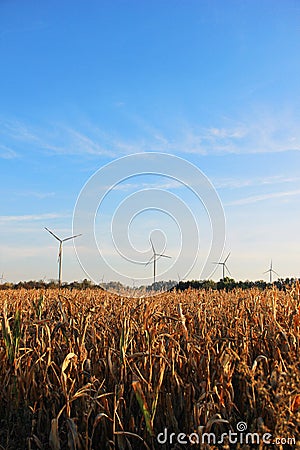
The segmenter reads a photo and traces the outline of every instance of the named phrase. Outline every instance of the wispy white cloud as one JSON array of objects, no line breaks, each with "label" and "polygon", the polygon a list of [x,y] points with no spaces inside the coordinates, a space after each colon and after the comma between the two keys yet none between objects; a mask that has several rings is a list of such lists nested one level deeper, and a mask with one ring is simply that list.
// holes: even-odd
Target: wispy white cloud
[{"label": "wispy white cloud", "polygon": [[111,141],[111,145],[119,151],[123,152],[156,151],[168,152],[178,154],[195,154],[205,156],[224,154],[248,154],[282,152],[293,150],[300,151],[300,131],[298,122],[293,114],[283,113],[279,115],[268,113],[258,113],[243,119],[223,119],[218,121],[221,123],[208,127],[203,127],[185,123],[177,124],[173,131],[166,133],[140,121],[144,137],[140,142],[120,139]]},{"label": "wispy white cloud", "polygon": [[[113,187],[113,190],[120,191],[124,191],[149,189],[162,189],[160,190],[169,189],[176,189],[184,187],[185,186],[181,183],[174,180],[171,180],[167,182],[147,183],[119,183]],[[112,186],[107,186],[103,189],[108,189]]]},{"label": "wispy white cloud", "polygon": [[221,118],[210,126],[206,127],[185,123],[174,123],[172,128],[167,131],[153,126],[141,118],[133,116],[132,121],[136,128],[134,137],[129,130],[126,136],[115,131],[107,131],[87,121],[80,123],[79,127],[62,124],[52,124],[42,128],[27,125],[17,120],[2,120],[0,131],[4,144],[4,154],[13,155],[12,151],[8,152],[12,143],[27,144],[31,149],[42,150],[46,153],[68,155],[103,156],[112,158],[133,153],[150,151],[167,152],[175,154],[196,154],[201,155],[238,154],[283,152],[293,150],[300,151],[300,132],[297,115],[289,112],[276,113],[261,111],[237,118]]},{"label": "wispy white cloud", "polygon": [[33,142],[38,142],[38,138],[33,133],[25,124],[18,120],[13,120],[1,119],[1,126],[0,131],[2,136],[11,138],[15,141],[28,142],[32,143]]},{"label": "wispy white cloud", "polygon": [[175,122],[172,130],[167,133],[147,123],[141,118],[133,115],[132,119],[139,129],[144,133],[146,150],[163,151],[175,153],[180,153],[204,155],[224,154],[228,153],[237,154],[284,152],[291,150],[300,150],[300,134],[298,114],[288,110],[275,111],[257,107],[246,113],[241,113],[239,117],[221,117],[209,126],[201,126],[187,121]]},{"label": "wispy white cloud", "polygon": [[41,128],[34,126],[29,126],[17,120],[2,120],[1,125],[0,134],[2,138],[18,145],[22,144],[22,147],[30,146],[30,151],[38,150],[39,152],[44,149],[44,153],[68,155],[99,155],[112,157],[116,156],[116,152],[106,148],[100,142],[85,134],[70,127],[63,125],[58,125]]},{"label": "wispy white cloud", "polygon": [[247,131],[245,127],[240,126],[236,126],[238,127],[232,129],[220,128],[209,128],[207,131],[206,139],[210,139],[213,137],[224,139],[237,139],[245,137],[247,135]]},{"label": "wispy white cloud", "polygon": [[0,223],[7,224],[13,222],[26,222],[37,221],[54,219],[70,217],[70,215],[69,214],[49,213],[44,213],[46,214],[42,214],[20,215],[6,215],[0,216]]},{"label": "wispy white cloud", "polygon": [[299,123],[296,115],[291,112],[283,111],[279,113],[258,110],[236,120],[235,118],[225,118],[220,121],[222,125],[213,126],[208,128],[187,126],[183,133],[182,142],[186,141],[187,145],[182,145],[182,151],[193,153],[206,154],[218,154],[229,153],[238,154],[283,152],[293,150],[300,151],[300,134]]},{"label": "wispy white cloud", "polygon": [[40,199],[50,198],[55,196],[55,192],[46,192],[28,191],[21,191],[23,192],[20,192],[16,195],[23,197],[30,197]]},{"label": "wispy white cloud", "polygon": [[[52,148],[55,152],[60,153],[78,154],[93,155],[111,156],[112,157],[117,156],[116,151],[112,150],[106,145],[96,141],[96,140],[89,136],[72,128],[66,127],[62,127],[61,132],[65,141],[66,141],[63,147]],[[51,149],[50,147],[47,148]]]},{"label": "wispy white cloud", "polygon": [[10,148],[4,145],[1,145],[0,143],[0,158],[5,159],[13,159],[17,157],[18,156],[16,152]]},{"label": "wispy white cloud", "polygon": [[237,206],[250,204],[268,200],[292,197],[300,195],[300,189],[296,190],[279,192],[269,193],[243,198],[226,203],[225,206]]},{"label": "wispy white cloud", "polygon": [[292,177],[280,175],[275,176],[263,177],[254,178],[256,177],[248,178],[233,178],[235,177],[227,178],[218,178],[211,180],[216,188],[221,188],[238,189],[246,187],[261,186],[284,184],[296,183],[300,181],[300,177]]},{"label": "wispy white cloud", "polygon": [[[21,143],[23,152],[29,145],[31,151],[38,150],[39,152],[42,150],[47,154],[64,155],[102,156],[112,158],[130,154],[151,151],[175,151],[174,146],[157,130],[149,126],[146,134],[139,138],[125,138],[114,132],[107,132],[91,123],[87,122],[77,128],[63,124],[48,125],[43,128],[35,126],[29,126],[17,120],[6,120],[0,121],[0,135],[6,141],[15,143],[17,146]],[[142,135],[145,129],[144,125],[142,129]]]}]

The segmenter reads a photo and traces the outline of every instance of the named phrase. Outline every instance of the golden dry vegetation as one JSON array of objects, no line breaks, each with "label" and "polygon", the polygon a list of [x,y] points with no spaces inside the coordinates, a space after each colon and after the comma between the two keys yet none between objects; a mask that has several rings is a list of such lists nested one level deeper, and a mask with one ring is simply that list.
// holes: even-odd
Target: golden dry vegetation
[{"label": "golden dry vegetation", "polygon": [[[260,433],[269,432],[274,436],[294,437],[297,444],[269,448],[300,448],[300,340],[300,287],[297,285],[285,292],[274,289],[224,292],[193,290],[161,294],[150,298],[122,298],[96,289],[78,290],[9,290],[0,292],[0,306],[2,326],[0,334],[0,449],[23,449],[153,449],[190,448],[189,445],[159,444],[155,437],[166,428],[171,432],[197,433],[200,437],[205,432],[222,433],[235,428],[239,420],[247,423],[247,430]],[[251,448],[247,444],[234,447],[223,444],[223,448]],[[218,448],[212,445],[197,445],[191,448]]]}]

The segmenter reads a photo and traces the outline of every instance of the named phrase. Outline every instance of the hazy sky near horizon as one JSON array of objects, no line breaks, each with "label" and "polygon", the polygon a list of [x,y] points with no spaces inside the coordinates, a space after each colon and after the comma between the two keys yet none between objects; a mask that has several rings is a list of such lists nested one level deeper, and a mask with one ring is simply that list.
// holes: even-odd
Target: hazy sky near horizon
[{"label": "hazy sky near horizon", "polygon": [[[0,5],[0,154],[1,193],[0,230],[0,273],[9,281],[57,278],[57,242],[44,229],[45,225],[62,238],[72,235],[72,217],[77,198],[84,185],[95,172],[118,158],[136,153],[159,152],[177,156],[198,167],[213,185],[222,203],[226,220],[226,240],[223,257],[231,251],[228,267],[235,279],[263,279],[272,259],[274,268],[281,276],[300,276],[299,228],[300,220],[300,5],[297,0],[191,0],[65,1],[1,0]],[[208,255],[211,236],[205,211],[187,188],[164,176],[165,166],[157,176],[142,175],[122,181],[123,171],[119,173],[120,183],[103,203],[95,221],[97,238],[111,264],[125,273],[129,281],[151,282],[152,268],[143,264],[151,257],[150,232],[161,228],[163,232],[151,235],[159,252],[165,251],[173,260],[158,260],[158,278],[199,278],[201,261],[186,274],[188,252],[178,260],[181,230],[188,216],[183,215],[176,223],[170,215],[152,208],[137,215],[128,230],[133,246],[143,254],[138,266],[121,260],[108,236],[111,217],[122,203],[141,190],[160,189],[183,202],[195,216],[200,226],[200,254]],[[87,277],[78,261],[71,241],[64,246],[63,278],[68,281]],[[108,266],[97,261],[83,239],[77,238],[81,253],[95,266],[100,280],[117,279]],[[222,267],[217,267],[211,278],[220,279]],[[143,199],[136,202],[136,207],[143,210]],[[119,218],[118,228],[129,225]],[[191,177],[190,187],[198,182]]]}]

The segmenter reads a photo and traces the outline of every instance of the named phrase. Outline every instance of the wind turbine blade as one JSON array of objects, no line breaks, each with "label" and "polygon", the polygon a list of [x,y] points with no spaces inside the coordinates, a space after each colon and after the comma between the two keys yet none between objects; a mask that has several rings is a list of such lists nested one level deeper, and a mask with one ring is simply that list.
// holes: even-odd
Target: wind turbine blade
[{"label": "wind turbine blade", "polygon": [[262,273],[264,274],[268,273],[272,270],[270,269],[264,272]]},{"label": "wind turbine blade", "polygon": [[150,236],[150,241],[154,255],[156,253],[155,250],[153,242],[151,238]]},{"label": "wind turbine blade", "polygon": [[276,271],[272,269],[272,272],[278,276],[279,277],[280,276]]},{"label": "wind turbine blade", "polygon": [[63,241],[50,230],[46,227],[44,228],[54,237],[60,242],[61,242]]},{"label": "wind turbine blade", "polygon": [[224,265],[225,264],[229,257],[231,253],[230,251],[229,253],[224,261]]},{"label": "wind turbine blade", "polygon": [[82,236],[82,234],[77,234],[79,235],[75,235],[64,239],[61,241],[63,242],[73,239],[77,237]]},{"label": "wind turbine blade", "polygon": [[222,265],[224,263],[218,262],[212,262],[212,264]]},{"label": "wind turbine blade", "polygon": [[230,276],[232,276],[232,275],[226,264],[224,262],[224,265]]},{"label": "wind turbine blade", "polygon": [[167,258],[171,259],[173,257],[167,256],[169,255],[160,254],[156,254],[156,256],[161,257]]},{"label": "wind turbine blade", "polygon": [[154,254],[145,265],[146,266],[150,264],[154,259]]}]

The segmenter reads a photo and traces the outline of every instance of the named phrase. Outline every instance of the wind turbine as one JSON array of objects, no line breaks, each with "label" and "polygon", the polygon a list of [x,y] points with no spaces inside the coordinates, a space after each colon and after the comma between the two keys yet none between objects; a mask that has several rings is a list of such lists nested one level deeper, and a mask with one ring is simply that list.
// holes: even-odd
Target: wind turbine
[{"label": "wind turbine", "polygon": [[0,278],[0,283],[3,284],[3,281],[7,281],[4,279],[4,274],[3,272]]},{"label": "wind turbine", "polygon": [[225,267],[228,272],[230,276],[231,274],[226,264],[227,261],[230,255],[230,253],[229,253],[223,262],[213,262],[213,264],[221,265],[223,266],[222,273],[222,278],[224,281],[225,275]]},{"label": "wind turbine", "polygon": [[153,243],[151,238],[150,237],[150,242],[152,247],[153,255],[150,259],[146,264],[146,266],[152,262],[153,260],[153,283],[155,283],[156,279],[156,262],[158,258],[162,257],[171,259],[171,257],[167,255],[156,253]]},{"label": "wind turbine", "polygon": [[273,269],[272,261],[271,259],[270,268],[270,269],[264,272],[264,274],[268,273],[270,274],[269,277],[270,283],[272,283],[272,273],[273,273],[279,276],[279,274],[275,271]]},{"label": "wind turbine", "polygon": [[53,237],[59,241],[59,245],[58,262],[58,275],[59,287],[61,286],[62,278],[62,262],[63,246],[63,242],[73,239],[82,235],[80,234],[65,238],[66,239],[61,239],[52,232],[52,231],[45,227],[45,228]]}]

